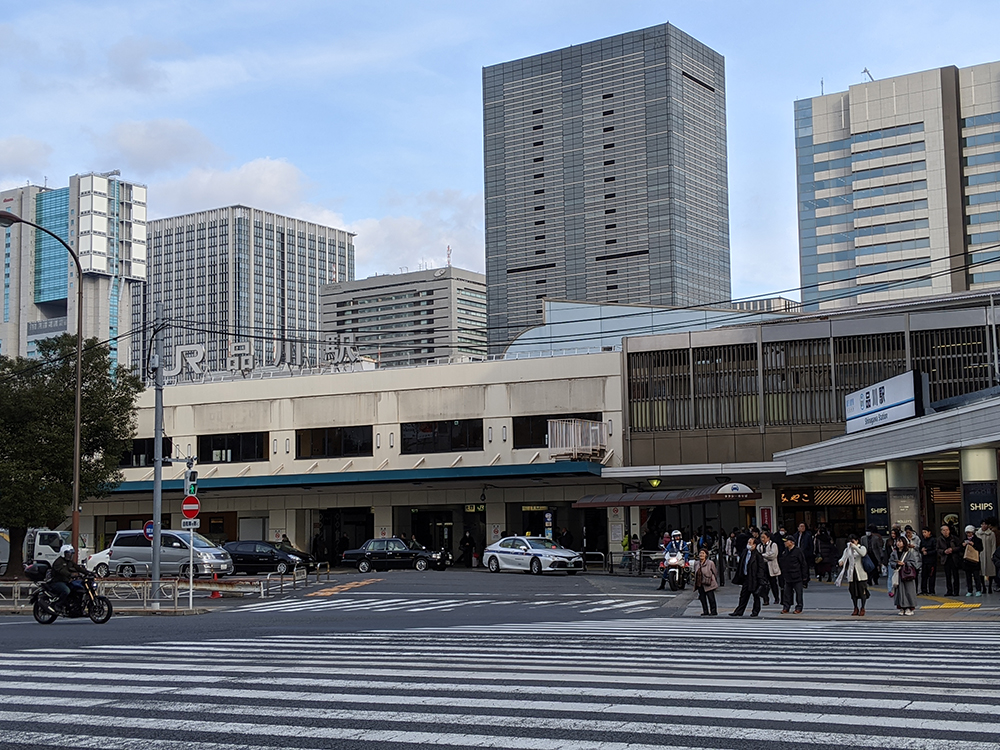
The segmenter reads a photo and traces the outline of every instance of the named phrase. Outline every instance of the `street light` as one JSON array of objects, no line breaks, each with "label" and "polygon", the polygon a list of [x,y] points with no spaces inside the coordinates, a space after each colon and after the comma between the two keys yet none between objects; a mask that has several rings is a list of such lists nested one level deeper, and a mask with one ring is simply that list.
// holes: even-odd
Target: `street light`
[{"label": "street light", "polygon": [[76,265],[77,273],[77,293],[76,372],[74,436],[74,459],[72,485],[73,489],[71,543],[79,556],[80,497],[81,444],[82,360],[82,333],[83,299],[82,269],[78,255],[62,238],[46,228],[7,211],[0,211],[0,227],[8,228],[16,224],[23,224],[44,232],[63,245]]}]

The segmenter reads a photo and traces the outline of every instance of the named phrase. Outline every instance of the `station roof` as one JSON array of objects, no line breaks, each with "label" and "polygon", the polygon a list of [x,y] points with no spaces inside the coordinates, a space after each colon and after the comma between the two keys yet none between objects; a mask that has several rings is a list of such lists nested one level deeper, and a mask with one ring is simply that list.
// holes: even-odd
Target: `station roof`
[{"label": "station roof", "polygon": [[761,495],[745,484],[731,482],[721,484],[682,490],[651,492],[639,492],[585,496],[573,504],[573,508],[597,508],[643,506],[641,507],[690,504],[703,502],[750,499],[759,499]]}]

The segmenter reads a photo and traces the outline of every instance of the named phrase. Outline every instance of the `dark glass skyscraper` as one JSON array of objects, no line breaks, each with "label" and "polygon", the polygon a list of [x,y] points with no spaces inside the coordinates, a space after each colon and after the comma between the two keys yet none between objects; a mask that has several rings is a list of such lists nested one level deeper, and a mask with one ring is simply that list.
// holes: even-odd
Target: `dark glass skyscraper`
[{"label": "dark glass skyscraper", "polygon": [[486,261],[490,349],[496,353],[524,329],[542,323],[543,298],[684,306],[729,300],[730,275],[724,57],[669,24],[656,26],[483,69],[485,149]]}]

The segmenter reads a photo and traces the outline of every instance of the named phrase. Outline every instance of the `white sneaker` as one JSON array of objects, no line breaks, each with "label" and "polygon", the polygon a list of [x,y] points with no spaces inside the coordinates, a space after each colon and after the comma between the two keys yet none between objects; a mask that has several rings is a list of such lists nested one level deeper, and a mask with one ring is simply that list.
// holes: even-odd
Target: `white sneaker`
[{"label": "white sneaker", "polygon": [[902,609],[899,609],[897,614],[900,616],[902,616],[906,614],[906,611]]},{"label": "white sneaker", "polygon": [[914,614],[914,610],[912,609],[907,609],[904,614],[908,616],[913,616]]}]

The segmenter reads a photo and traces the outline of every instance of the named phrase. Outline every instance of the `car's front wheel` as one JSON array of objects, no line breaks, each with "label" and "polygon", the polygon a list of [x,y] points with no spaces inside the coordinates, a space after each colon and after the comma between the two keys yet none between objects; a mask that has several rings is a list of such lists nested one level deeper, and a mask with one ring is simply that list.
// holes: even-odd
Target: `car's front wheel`
[{"label": "car's front wheel", "polygon": [[99,563],[95,568],[94,573],[100,578],[106,578],[110,573],[109,566],[105,563]]},{"label": "car's front wheel", "polygon": [[491,556],[488,561],[487,566],[490,571],[494,573],[500,572],[500,565],[496,556]]},{"label": "car's front wheel", "polygon": [[539,575],[542,573],[542,565],[540,560],[536,557],[537,558],[532,558],[530,565],[530,571],[532,574]]},{"label": "car's front wheel", "polygon": [[118,571],[119,575],[125,578],[131,578],[135,576],[135,568],[132,564],[127,564],[119,567]]},{"label": "car's front wheel", "polygon": [[425,571],[428,566],[427,560],[422,558],[415,560],[414,566],[417,571]]},{"label": "car's front wheel", "polygon": [[277,563],[275,571],[280,575],[286,574],[288,570],[288,566],[286,562],[282,561]]},{"label": "car's front wheel", "polygon": [[358,572],[363,573],[369,573],[372,569],[372,565],[370,561],[366,560],[362,560],[358,562],[357,567]]}]

